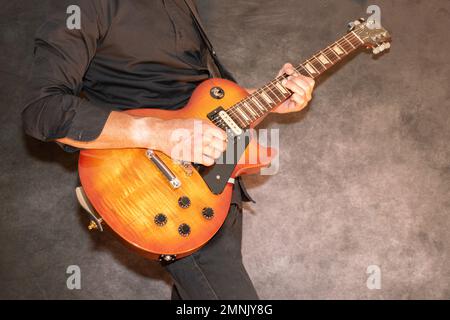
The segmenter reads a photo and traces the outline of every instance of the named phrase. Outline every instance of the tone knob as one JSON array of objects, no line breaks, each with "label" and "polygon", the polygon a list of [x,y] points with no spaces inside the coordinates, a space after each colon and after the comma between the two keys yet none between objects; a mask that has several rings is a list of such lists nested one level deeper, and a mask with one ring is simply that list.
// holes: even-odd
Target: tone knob
[{"label": "tone knob", "polygon": [[178,199],[178,203],[180,207],[185,209],[189,207],[191,203],[190,199],[186,196],[183,196]]},{"label": "tone knob", "polygon": [[178,227],[178,231],[181,236],[186,237],[190,234],[191,230],[190,226],[186,224],[182,224]]},{"label": "tone knob", "polygon": [[159,226],[164,226],[167,222],[167,218],[164,214],[160,213],[161,214],[157,214],[154,219],[155,224]]},{"label": "tone knob", "polygon": [[205,219],[210,220],[213,218],[214,214],[214,210],[212,208],[208,207],[207,207],[202,210],[202,214]]}]

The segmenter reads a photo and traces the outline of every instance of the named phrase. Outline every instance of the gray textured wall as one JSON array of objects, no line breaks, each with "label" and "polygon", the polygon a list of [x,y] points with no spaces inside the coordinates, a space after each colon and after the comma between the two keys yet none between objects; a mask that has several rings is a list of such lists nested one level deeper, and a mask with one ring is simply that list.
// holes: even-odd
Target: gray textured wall
[{"label": "gray textured wall", "polygon": [[[319,84],[309,109],[299,114],[271,117],[262,126],[280,129],[282,155],[279,175],[267,177],[249,176],[246,180],[257,203],[246,207],[243,252],[246,265],[262,298],[329,299],[450,298],[450,217],[450,149],[449,60],[450,0],[373,1],[381,6],[384,25],[393,32],[394,46],[388,54],[376,59],[361,53]],[[87,220],[78,207],[72,191],[76,184],[76,156],[65,154],[56,146],[37,142],[22,135],[19,115],[26,88],[22,85],[30,67],[33,35],[49,7],[48,1],[1,1],[0,36],[1,171],[0,176],[0,298],[119,298],[168,299],[170,279],[156,264],[131,253],[110,234],[90,234],[86,229]],[[200,6],[219,54],[243,85],[260,85],[271,78],[285,61],[297,62],[340,36],[349,20],[364,15],[367,1],[236,0],[230,1],[202,0]],[[66,267],[73,263],[82,268],[82,291],[66,290]],[[382,273],[382,289],[371,291],[366,288],[366,267],[373,264],[380,265]]]}]

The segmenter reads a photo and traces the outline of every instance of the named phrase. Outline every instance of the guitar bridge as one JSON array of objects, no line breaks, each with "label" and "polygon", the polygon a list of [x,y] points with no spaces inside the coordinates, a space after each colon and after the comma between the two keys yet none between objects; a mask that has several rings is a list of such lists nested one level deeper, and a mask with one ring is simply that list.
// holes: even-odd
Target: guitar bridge
[{"label": "guitar bridge", "polygon": [[166,165],[161,159],[154,151],[149,149],[146,153],[147,158],[150,159],[167,179],[171,186],[175,189],[177,189],[181,187],[181,183],[180,181],[175,175]]}]

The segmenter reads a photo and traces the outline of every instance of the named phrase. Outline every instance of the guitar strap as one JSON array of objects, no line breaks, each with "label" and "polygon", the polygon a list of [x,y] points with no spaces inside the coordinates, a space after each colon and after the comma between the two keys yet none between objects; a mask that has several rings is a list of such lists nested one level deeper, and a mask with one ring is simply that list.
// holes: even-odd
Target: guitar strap
[{"label": "guitar strap", "polygon": [[234,81],[234,79],[223,67],[218,59],[217,55],[212,44],[207,35],[204,27],[202,23],[195,4],[193,0],[184,0],[191,13],[192,17],[200,35],[204,42],[207,47],[209,53],[206,58],[208,70],[209,70],[211,77],[216,78],[226,78],[230,80]]}]

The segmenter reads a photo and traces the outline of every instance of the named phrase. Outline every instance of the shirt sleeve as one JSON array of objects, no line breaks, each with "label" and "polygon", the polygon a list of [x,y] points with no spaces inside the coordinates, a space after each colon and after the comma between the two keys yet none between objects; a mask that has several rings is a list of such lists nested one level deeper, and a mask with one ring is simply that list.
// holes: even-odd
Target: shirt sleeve
[{"label": "shirt sleeve", "polygon": [[100,134],[111,111],[80,97],[84,75],[97,49],[99,43],[107,30],[107,22],[103,15],[108,9],[104,7],[106,2],[89,0],[83,1],[77,1],[71,0],[71,4],[77,4],[81,11],[81,28],[70,30],[67,26],[66,19],[71,15],[66,12],[67,8],[59,3],[58,9],[54,9],[54,13],[37,32],[35,40],[33,64],[31,75],[28,82],[29,94],[26,105],[22,113],[23,126],[26,133],[40,140],[47,141],[65,137],[80,141],[90,141],[96,139]]}]

